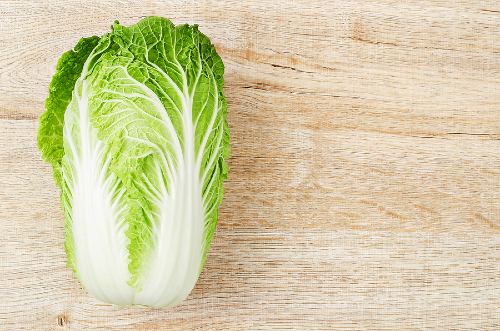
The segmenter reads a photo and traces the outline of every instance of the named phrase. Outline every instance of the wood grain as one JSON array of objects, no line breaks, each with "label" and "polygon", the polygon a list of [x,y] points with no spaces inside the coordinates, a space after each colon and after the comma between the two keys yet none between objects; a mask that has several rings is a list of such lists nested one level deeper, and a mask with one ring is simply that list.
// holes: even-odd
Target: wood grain
[{"label": "wood grain", "polygon": [[[283,1],[73,1],[0,1],[0,330],[266,330],[363,330],[499,330],[500,324],[500,8],[498,1]],[[226,85],[232,141],[231,171],[216,236],[205,269],[193,293],[184,304],[172,309],[119,308],[97,302],[84,292],[64,263],[62,214],[49,166],[42,162],[35,143],[37,124],[57,58],[83,36],[106,33],[114,19],[129,25],[148,15],[168,16],[176,23],[196,23],[213,40],[226,65]]]}]

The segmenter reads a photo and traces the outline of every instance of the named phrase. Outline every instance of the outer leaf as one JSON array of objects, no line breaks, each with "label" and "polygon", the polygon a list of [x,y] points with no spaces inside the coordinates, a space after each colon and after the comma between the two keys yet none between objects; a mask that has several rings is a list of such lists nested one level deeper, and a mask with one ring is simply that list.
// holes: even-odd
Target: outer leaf
[{"label": "outer leaf", "polygon": [[133,302],[134,291],[127,283],[130,277],[128,270],[128,239],[125,234],[127,230],[126,216],[128,212],[126,189],[118,178],[110,169],[112,155],[108,146],[98,139],[98,130],[91,125],[91,116],[92,108],[89,102],[91,92],[88,77],[103,54],[110,46],[109,38],[105,36],[89,56],[83,67],[80,78],[76,81],[72,99],[64,115],[64,148],[65,154],[62,161],[62,174],[63,180],[62,199],[68,226],[71,230],[71,237],[66,237],[72,262],[76,269],[79,277],[86,289],[101,300],[118,304],[129,304]]},{"label": "outer leaf", "polygon": [[[61,164],[64,153],[63,140],[63,129],[64,115],[68,105],[70,103],[75,83],[80,76],[85,62],[92,51],[99,41],[99,37],[94,36],[87,38],[82,38],[73,49],[63,54],[59,60],[56,67],[56,72],[51,81],[49,91],[49,95],[45,103],[45,107],[46,111],[41,115],[38,136],[38,146],[44,160],[52,165],[55,182],[60,188],[62,185]],[[65,249],[67,256],[67,263],[75,272],[73,241],[71,225],[66,217],[65,226]]]},{"label": "outer leaf", "polygon": [[38,146],[41,152],[43,160],[49,163],[53,166],[54,177],[57,185],[61,187],[61,161],[64,154],[63,143],[63,130],[64,114],[68,105],[71,101],[72,93],[76,81],[80,76],[85,62],[91,52],[96,47],[100,37],[94,36],[88,38],[84,38],[79,41],[74,49],[63,54],[59,60],[56,67],[56,72],[51,81],[49,89],[49,95],[45,103],[45,107],[46,111],[41,115],[38,136]]}]

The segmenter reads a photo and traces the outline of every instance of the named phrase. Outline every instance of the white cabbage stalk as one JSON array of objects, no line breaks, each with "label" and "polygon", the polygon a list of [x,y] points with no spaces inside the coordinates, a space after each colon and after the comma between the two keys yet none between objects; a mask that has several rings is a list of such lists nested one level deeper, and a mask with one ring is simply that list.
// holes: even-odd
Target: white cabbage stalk
[{"label": "white cabbage stalk", "polygon": [[62,189],[62,201],[65,214],[66,246],[68,261],[87,291],[102,301],[122,305],[172,306],[185,299],[193,288],[202,269],[217,221],[218,209],[223,193],[223,181],[227,176],[226,160],[229,153],[229,135],[226,118],[226,105],[223,93],[223,64],[210,41],[193,26],[183,25],[175,27],[166,19],[151,16],[129,28],[115,23],[111,33],[100,38],[95,37],[82,39],[78,45],[60,59],[40,125],[39,144],[44,159],[53,165],[56,182]]}]

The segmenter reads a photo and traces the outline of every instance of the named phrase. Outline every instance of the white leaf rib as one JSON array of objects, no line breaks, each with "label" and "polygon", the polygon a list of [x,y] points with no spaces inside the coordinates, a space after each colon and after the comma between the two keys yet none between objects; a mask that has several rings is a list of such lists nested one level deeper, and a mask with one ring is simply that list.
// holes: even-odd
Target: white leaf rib
[{"label": "white leaf rib", "polygon": [[[205,193],[203,193],[203,200],[205,204],[206,200],[207,195],[211,190],[211,188],[216,177],[217,176],[211,176],[211,178],[205,189]],[[213,172],[216,172],[216,170],[215,168]]]},{"label": "white leaf rib", "polygon": [[[215,95],[214,100],[214,110],[208,126],[204,135],[201,143],[199,147],[198,153],[196,159],[197,164],[197,168],[199,169],[201,165],[202,155],[209,137],[212,132],[213,126],[217,117],[219,112],[218,102],[218,91],[217,86],[218,85],[214,84],[215,93],[213,94]],[[214,78],[212,74],[211,77],[214,81]]]},{"label": "white leaf rib", "polygon": [[206,108],[209,98],[210,97],[207,97],[204,102],[204,103],[202,107],[199,111],[196,119],[194,123],[194,130],[196,131],[198,128],[199,119],[200,119],[202,115]]},{"label": "white leaf rib", "polygon": [[[198,85],[199,79],[200,78],[202,73],[202,69],[203,65],[202,64],[201,52],[200,50],[197,52],[198,56],[198,60],[199,66],[198,71],[192,91],[190,95],[191,100],[195,99],[194,98],[194,94],[196,90]],[[195,41],[192,42],[195,44],[197,44],[193,42]]]},{"label": "white leaf rib", "polygon": [[211,169],[217,159],[220,157],[219,152],[220,151],[223,134],[224,133],[223,128],[221,128],[218,133],[216,148],[216,149],[211,152],[210,158],[206,166],[202,176],[201,181],[202,183],[205,182],[209,169]]}]

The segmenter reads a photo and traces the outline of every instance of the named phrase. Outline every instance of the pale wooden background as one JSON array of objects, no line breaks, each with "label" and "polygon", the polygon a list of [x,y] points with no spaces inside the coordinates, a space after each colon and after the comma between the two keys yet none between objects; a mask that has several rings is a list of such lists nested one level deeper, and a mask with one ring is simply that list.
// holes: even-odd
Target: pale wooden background
[{"label": "pale wooden background", "polygon": [[[427,329],[498,330],[500,326],[500,4],[496,1],[307,1],[191,1],[180,3],[165,1],[0,1],[0,330],[254,330]],[[62,214],[49,166],[42,162],[35,143],[37,123],[58,56],[72,47],[81,36],[106,33],[115,18],[129,25],[148,15],[166,16],[176,23],[196,23],[213,40],[226,65],[226,85],[232,141],[231,172],[214,245],[196,289],[184,304],[173,309],[118,308],[102,304],[85,294],[64,263]]]}]

